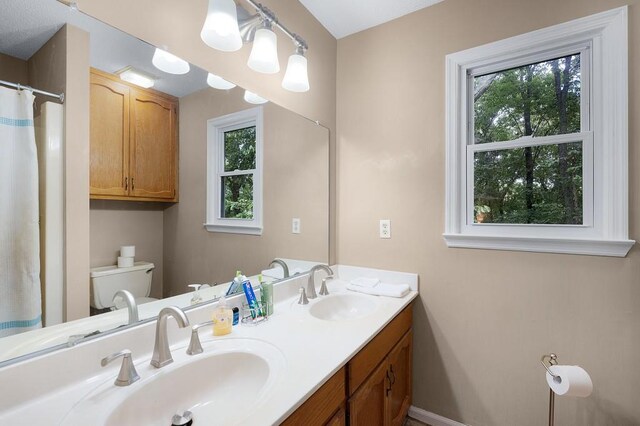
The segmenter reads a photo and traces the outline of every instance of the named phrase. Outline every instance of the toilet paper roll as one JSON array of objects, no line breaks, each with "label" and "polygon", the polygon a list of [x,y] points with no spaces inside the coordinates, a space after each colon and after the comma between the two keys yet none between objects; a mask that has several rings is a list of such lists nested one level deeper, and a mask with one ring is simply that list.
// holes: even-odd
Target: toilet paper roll
[{"label": "toilet paper roll", "polygon": [[131,257],[131,258],[135,257],[135,248],[134,244],[129,246],[121,246],[120,249],[120,256],[125,257]]},{"label": "toilet paper roll", "polygon": [[592,393],[593,387],[592,381],[588,373],[582,368],[578,366],[560,365],[554,365],[549,368],[557,377],[553,377],[547,371],[546,376],[548,385],[556,394],[565,396],[586,397]]},{"label": "toilet paper roll", "polygon": [[118,266],[119,268],[130,267],[134,266],[134,258],[132,257],[127,257],[119,256],[118,259]]}]

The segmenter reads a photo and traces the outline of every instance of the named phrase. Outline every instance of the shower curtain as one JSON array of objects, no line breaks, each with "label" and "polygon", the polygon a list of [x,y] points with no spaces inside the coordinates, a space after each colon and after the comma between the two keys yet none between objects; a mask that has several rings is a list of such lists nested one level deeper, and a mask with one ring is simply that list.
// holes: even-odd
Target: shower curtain
[{"label": "shower curtain", "polygon": [[39,243],[38,169],[33,118],[34,95],[27,91],[21,91],[0,87],[0,337],[8,336],[41,327],[41,301]]}]

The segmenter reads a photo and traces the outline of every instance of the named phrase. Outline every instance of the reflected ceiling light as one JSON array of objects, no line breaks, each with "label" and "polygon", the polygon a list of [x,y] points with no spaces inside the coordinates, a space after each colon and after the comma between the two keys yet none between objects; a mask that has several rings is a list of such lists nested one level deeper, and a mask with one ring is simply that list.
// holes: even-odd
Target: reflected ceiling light
[{"label": "reflected ceiling light", "polygon": [[237,18],[236,3],[232,0],[209,0],[207,16],[201,32],[201,39],[209,46],[218,50],[230,52],[239,50],[242,46],[242,42],[239,31]]},{"label": "reflected ceiling light", "polygon": [[265,19],[263,23],[263,27],[256,30],[253,43],[252,49],[247,63],[250,68],[258,72],[270,74],[277,73],[280,71],[277,48],[277,36],[273,31],[271,22]]},{"label": "reflected ceiling light", "polygon": [[190,68],[190,64],[178,57],[166,51],[156,47],[153,57],[152,62],[155,67],[164,72],[172,74],[185,74],[189,72]]},{"label": "reflected ceiling light", "polygon": [[252,92],[248,90],[245,90],[244,99],[247,102],[253,104],[263,104],[268,102],[268,100],[263,98]]},{"label": "reflected ceiling light", "polygon": [[221,90],[226,90],[233,89],[236,85],[218,76],[208,72],[207,80],[207,84],[213,88]]},{"label": "reflected ceiling light", "polygon": [[128,66],[117,72],[116,73],[122,80],[141,87],[145,88],[149,88],[154,86],[156,78],[145,73],[137,70],[131,67],[132,66]]},{"label": "reflected ceiling light", "polygon": [[307,59],[304,55],[304,48],[298,46],[295,53],[289,57],[286,72],[282,83],[282,87],[287,90],[294,92],[307,92],[310,88],[307,69]]}]

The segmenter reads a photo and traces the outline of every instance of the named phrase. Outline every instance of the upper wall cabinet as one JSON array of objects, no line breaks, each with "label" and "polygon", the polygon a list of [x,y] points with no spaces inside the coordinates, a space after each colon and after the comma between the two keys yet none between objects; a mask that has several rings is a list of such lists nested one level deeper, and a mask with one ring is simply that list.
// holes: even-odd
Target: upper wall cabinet
[{"label": "upper wall cabinet", "polygon": [[92,69],[91,73],[90,150],[90,198],[101,199],[177,202],[177,98],[156,91],[140,89],[129,85],[114,76]]}]

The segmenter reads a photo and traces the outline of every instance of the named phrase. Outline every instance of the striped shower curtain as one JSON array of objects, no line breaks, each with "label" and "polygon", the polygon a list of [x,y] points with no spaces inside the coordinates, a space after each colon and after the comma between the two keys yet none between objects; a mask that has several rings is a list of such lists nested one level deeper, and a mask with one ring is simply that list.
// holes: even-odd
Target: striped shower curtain
[{"label": "striped shower curtain", "polygon": [[0,337],[16,334],[36,328],[40,328],[42,324],[39,247],[38,168],[33,117],[33,105],[34,97],[32,93],[0,87]]}]

